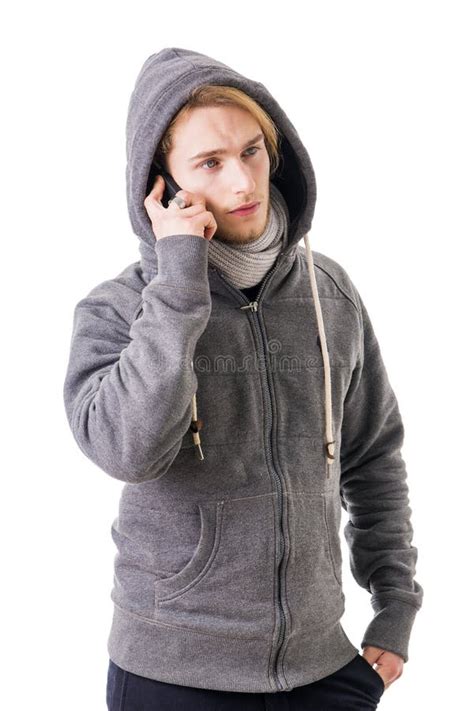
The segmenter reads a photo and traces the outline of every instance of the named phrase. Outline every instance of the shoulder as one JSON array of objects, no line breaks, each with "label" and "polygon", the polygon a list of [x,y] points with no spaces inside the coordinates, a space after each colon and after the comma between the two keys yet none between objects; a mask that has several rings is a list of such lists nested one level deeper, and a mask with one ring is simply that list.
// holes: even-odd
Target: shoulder
[{"label": "shoulder", "polygon": [[[316,268],[316,277],[319,296],[326,298],[337,298],[346,299],[360,314],[359,294],[348,272],[344,266],[333,258],[319,251],[312,250],[313,262]],[[298,250],[306,265],[306,249],[299,245]]]}]

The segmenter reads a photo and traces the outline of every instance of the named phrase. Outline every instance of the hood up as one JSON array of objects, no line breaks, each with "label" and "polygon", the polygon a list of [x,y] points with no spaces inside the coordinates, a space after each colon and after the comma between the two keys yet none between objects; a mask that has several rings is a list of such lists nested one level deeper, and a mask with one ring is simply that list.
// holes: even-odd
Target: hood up
[{"label": "hood up", "polygon": [[[334,456],[335,444],[333,440],[330,367],[322,315],[317,289],[315,269],[308,234],[311,227],[316,201],[316,180],[310,157],[291,121],[271,93],[261,82],[248,78],[220,61],[193,50],[171,47],[148,56],[139,73],[129,102],[126,129],[126,183],[128,210],[133,230],[140,240],[139,248],[144,279],[148,282],[158,271],[155,247],[156,240],[149,217],[144,206],[145,198],[152,188],[154,174],[150,170],[156,149],[172,118],[186,102],[193,88],[205,84],[220,84],[239,88],[260,104],[273,120],[281,135],[281,160],[277,173],[272,176],[272,181],[281,192],[287,204],[290,220],[288,227],[288,244],[281,251],[281,255],[293,255],[302,236],[305,241],[307,262],[325,371],[325,398],[327,471],[329,475]],[[200,421],[197,416],[197,398],[193,395],[191,427],[200,460],[204,458],[199,437]]]}]

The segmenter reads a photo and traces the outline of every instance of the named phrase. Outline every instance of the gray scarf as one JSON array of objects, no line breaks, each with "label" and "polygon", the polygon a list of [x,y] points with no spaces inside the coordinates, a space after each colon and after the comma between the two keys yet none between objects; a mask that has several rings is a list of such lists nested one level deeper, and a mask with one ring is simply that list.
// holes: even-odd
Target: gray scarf
[{"label": "gray scarf", "polygon": [[210,240],[208,254],[209,263],[216,267],[236,288],[248,288],[258,284],[273,265],[281,249],[287,246],[288,236],[289,212],[285,201],[280,191],[270,181],[270,209],[268,223],[262,235],[256,240],[250,243],[230,245],[214,238]]}]

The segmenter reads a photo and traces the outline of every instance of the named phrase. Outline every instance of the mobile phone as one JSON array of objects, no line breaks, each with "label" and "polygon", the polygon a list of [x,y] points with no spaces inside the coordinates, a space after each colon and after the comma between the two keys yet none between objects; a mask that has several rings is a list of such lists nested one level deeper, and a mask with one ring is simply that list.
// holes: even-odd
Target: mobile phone
[{"label": "mobile phone", "polygon": [[151,190],[155,182],[157,175],[159,174],[163,176],[165,183],[165,187],[161,201],[164,207],[168,208],[168,201],[172,199],[176,194],[176,193],[182,189],[156,158],[154,158],[152,164],[152,168],[147,189],[147,195]]}]

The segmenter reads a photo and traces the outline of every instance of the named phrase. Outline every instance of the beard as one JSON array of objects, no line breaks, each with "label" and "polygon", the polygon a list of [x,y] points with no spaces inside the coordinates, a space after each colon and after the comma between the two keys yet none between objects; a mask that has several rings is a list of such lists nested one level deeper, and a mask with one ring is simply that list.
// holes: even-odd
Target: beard
[{"label": "beard", "polygon": [[271,206],[270,200],[268,200],[267,208],[264,226],[260,229],[250,228],[244,233],[238,232],[233,233],[227,229],[224,234],[218,228],[217,230],[212,239],[217,239],[220,241],[229,245],[241,245],[253,242],[260,238],[267,228]]}]

